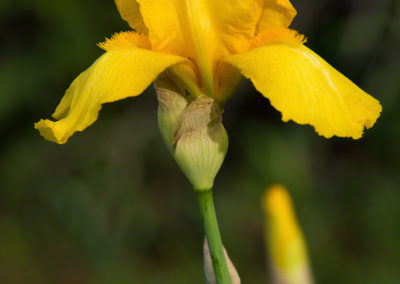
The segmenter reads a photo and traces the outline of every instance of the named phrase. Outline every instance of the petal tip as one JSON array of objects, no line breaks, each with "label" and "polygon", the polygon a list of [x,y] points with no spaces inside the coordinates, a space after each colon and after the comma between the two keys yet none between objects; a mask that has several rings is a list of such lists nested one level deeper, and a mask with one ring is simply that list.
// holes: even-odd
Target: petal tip
[{"label": "petal tip", "polygon": [[60,131],[59,127],[57,127],[57,123],[52,121],[48,120],[41,119],[40,121],[34,124],[34,128],[38,130],[39,130],[41,136],[45,138],[46,140],[60,144],[62,144],[66,143],[68,139],[65,134]]},{"label": "petal tip", "polygon": [[382,111],[382,107],[379,101],[374,98],[370,96],[368,97],[372,98],[373,106],[370,110],[370,112],[368,116],[367,114],[363,121],[360,121],[357,133],[355,133],[350,137],[356,140],[362,138],[365,129],[366,130],[372,128],[378,119]]}]

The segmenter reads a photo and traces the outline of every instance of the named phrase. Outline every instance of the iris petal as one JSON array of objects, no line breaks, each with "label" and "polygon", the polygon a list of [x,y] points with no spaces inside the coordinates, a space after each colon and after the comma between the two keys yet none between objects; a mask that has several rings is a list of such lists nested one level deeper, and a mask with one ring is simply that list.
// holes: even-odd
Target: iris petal
[{"label": "iris petal", "polygon": [[283,27],[287,28],[290,25],[297,13],[292,5],[289,0],[264,0],[264,4],[262,13],[257,27],[257,31],[261,32],[266,29],[276,27]]},{"label": "iris petal", "polygon": [[115,3],[121,16],[121,18],[125,20],[129,24],[131,28],[141,33],[146,34],[148,33],[148,30],[146,26],[143,21],[143,19],[140,12],[140,7],[137,1],[135,0],[115,0]]},{"label": "iris petal", "polygon": [[188,57],[193,60],[199,71],[202,86],[210,97],[215,97],[215,86],[213,81],[216,61],[230,54],[242,52],[248,49],[251,40],[255,33],[258,20],[261,14],[263,0],[144,0],[137,0],[140,6],[140,10],[144,21],[149,30],[149,38],[154,50]]},{"label": "iris petal", "polygon": [[[79,75],[72,83],[56,110],[53,116],[57,121],[45,120],[41,120],[34,125],[47,140],[62,144],[66,142],[71,135],[78,131],[82,131],[94,122],[97,118],[102,104],[119,100],[129,97],[136,96],[143,92],[154,79],[163,71],[168,67],[184,60],[182,57],[160,53],[138,47],[137,45],[143,44],[142,39],[138,38],[133,32],[131,35],[124,33],[101,45],[109,50],[104,54],[88,69]],[[129,39],[133,40],[129,45]]]},{"label": "iris petal", "polygon": [[[378,101],[363,91],[347,78],[331,66],[320,57],[301,43],[302,37],[298,37],[299,43],[295,42],[297,34],[293,34],[292,40],[284,39],[288,42],[278,43],[277,37],[269,44],[261,46],[242,54],[232,56],[227,60],[239,69],[245,77],[250,78],[257,90],[270,100],[271,104],[282,113],[282,121],[292,120],[300,124],[311,124],[319,134],[327,138],[334,135],[342,137],[350,137],[357,139],[362,136],[364,128],[371,128],[381,113],[381,106]],[[288,37],[291,33],[286,33],[283,37]]]},{"label": "iris petal", "polygon": [[[138,0],[143,19],[149,30],[150,41],[155,49],[185,56],[194,57],[194,49],[199,47],[193,45],[203,45],[216,56],[222,53],[243,51],[247,46],[248,42],[254,35],[257,23],[261,13],[262,5],[262,0],[194,0],[190,1],[174,0]],[[199,37],[200,39],[196,41],[193,37]],[[189,42],[194,40],[197,42]]]}]

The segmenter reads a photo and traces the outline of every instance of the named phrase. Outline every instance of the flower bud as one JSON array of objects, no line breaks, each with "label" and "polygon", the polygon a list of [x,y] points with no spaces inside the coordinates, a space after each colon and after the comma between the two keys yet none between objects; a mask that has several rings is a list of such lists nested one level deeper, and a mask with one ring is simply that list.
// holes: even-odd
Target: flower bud
[{"label": "flower bud", "polygon": [[214,100],[204,95],[193,98],[192,96],[185,96],[184,92],[179,94],[178,89],[165,85],[156,87],[159,103],[158,118],[160,131],[167,145],[181,169],[197,191],[212,189],[214,179],[220,168],[227,152],[228,144],[228,139],[227,134],[222,124],[222,110]]},{"label": "flower bud", "polygon": [[306,246],[301,230],[297,221],[289,194],[283,186],[279,185],[273,185],[265,193],[262,204],[266,218],[266,242],[270,257],[274,279],[274,283],[281,284],[312,284],[313,280],[309,264]]},{"label": "flower bud", "polygon": [[171,80],[167,78],[156,79],[155,86],[157,97],[159,103],[158,110],[158,123],[159,127],[162,137],[168,148],[172,153],[172,146],[170,142],[171,134],[175,126],[176,122],[183,110],[188,104],[188,99],[186,96],[185,91],[178,86]]}]

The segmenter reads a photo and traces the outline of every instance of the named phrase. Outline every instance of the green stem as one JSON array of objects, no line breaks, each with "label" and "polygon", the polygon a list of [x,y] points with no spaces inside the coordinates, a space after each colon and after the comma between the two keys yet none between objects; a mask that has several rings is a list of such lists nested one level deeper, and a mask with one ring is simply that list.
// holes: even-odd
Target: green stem
[{"label": "green stem", "polygon": [[214,206],[212,193],[212,189],[207,190],[197,191],[196,190],[200,209],[204,225],[205,232],[208,243],[210,253],[217,283],[220,284],[229,284],[231,283],[229,274],[223,250],[223,246],[221,238],[217,220]]}]

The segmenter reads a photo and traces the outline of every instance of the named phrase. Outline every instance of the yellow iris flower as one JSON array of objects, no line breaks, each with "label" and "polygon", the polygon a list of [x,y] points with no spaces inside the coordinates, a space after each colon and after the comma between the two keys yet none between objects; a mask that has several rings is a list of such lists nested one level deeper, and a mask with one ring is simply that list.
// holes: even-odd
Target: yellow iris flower
[{"label": "yellow iris flower", "polygon": [[93,65],[74,80],[53,114],[55,121],[41,120],[34,125],[46,139],[61,144],[77,131],[82,131],[96,120],[102,104],[139,95],[162,73],[166,74],[193,95],[205,94],[221,103],[229,97],[242,74],[251,80],[257,90],[263,94],[282,115],[283,120],[312,125],[319,134],[328,138],[333,136],[361,138],[364,128],[371,128],[382,110],[379,102],[367,94],[304,45],[305,37],[288,28],[297,12],[287,0],[114,0],[123,19],[128,22],[133,31],[119,33],[98,45],[106,51]]}]

